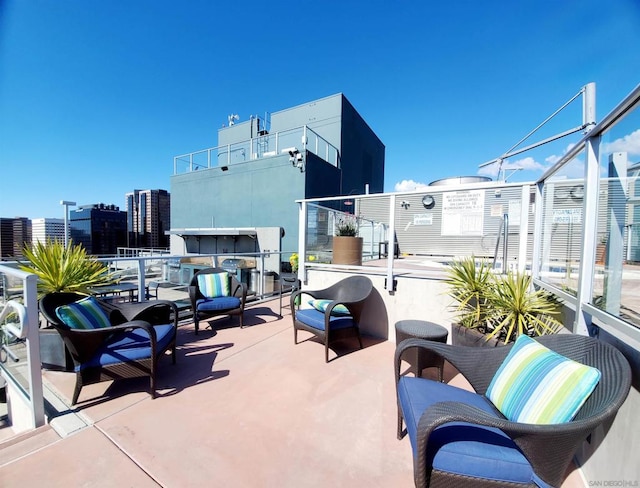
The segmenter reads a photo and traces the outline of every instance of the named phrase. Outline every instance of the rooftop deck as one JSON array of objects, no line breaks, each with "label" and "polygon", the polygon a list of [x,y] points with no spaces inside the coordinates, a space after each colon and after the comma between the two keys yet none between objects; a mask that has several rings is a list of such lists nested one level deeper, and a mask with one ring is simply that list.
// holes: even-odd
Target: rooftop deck
[{"label": "rooftop deck", "polygon": [[[413,486],[411,446],[408,439],[396,440],[396,405],[393,372],[394,343],[364,336],[365,348],[358,351],[356,342],[337,343],[330,358],[339,357],[325,364],[321,345],[312,338],[294,346],[289,309],[284,309],[282,318],[278,316],[278,299],[251,305],[245,313],[245,328],[239,329],[236,319],[215,319],[215,332],[208,328],[195,335],[192,322],[182,320],[178,335],[177,364],[173,366],[168,357],[160,363],[157,398],[152,401],[148,394],[148,381],[144,378],[85,386],[74,410],[69,408],[75,377],[71,373],[44,371],[46,398],[60,413],[48,425],[26,435],[11,438],[10,428],[0,429],[0,485],[8,488],[40,485],[45,479],[49,487],[88,486],[252,486],[310,487],[341,486],[394,487]],[[572,473],[563,487],[584,486],[577,471]],[[446,370],[445,379],[463,385],[453,369]]]}]

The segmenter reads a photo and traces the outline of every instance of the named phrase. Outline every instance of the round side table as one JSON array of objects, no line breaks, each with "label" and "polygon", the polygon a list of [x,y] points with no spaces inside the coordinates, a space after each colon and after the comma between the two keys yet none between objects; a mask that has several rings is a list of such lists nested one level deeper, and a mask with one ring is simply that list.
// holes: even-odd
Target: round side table
[{"label": "round side table", "polygon": [[[446,343],[448,335],[447,329],[435,323],[421,320],[402,320],[395,323],[396,335],[396,345],[408,338],[419,338],[444,343]],[[421,377],[423,369],[430,367],[434,367],[438,368],[438,375],[441,382],[443,381],[443,371],[444,359],[439,355],[429,351],[423,350],[415,347],[413,350],[408,350],[404,359],[411,365],[412,371],[416,377]]]}]

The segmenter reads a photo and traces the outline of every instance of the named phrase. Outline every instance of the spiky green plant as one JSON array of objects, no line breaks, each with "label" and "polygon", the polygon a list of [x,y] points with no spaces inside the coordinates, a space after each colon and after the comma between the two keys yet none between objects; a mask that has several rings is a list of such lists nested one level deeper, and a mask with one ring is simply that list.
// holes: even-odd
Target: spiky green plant
[{"label": "spiky green plant", "polygon": [[467,256],[453,261],[448,268],[446,282],[449,286],[449,294],[456,302],[456,319],[464,326],[470,328],[483,328],[485,324],[485,316],[487,309],[487,298],[488,290],[492,285],[490,266],[484,261],[476,261],[475,256]]},{"label": "spiky green plant", "polygon": [[24,256],[28,259],[28,263],[20,263],[20,268],[24,271],[36,274],[38,278],[38,291],[41,295],[46,293],[68,291],[84,293],[89,293],[89,288],[93,286],[108,284],[116,281],[104,264],[98,261],[93,257],[87,255],[86,250],[80,245],[74,245],[71,241],[67,246],[57,241],[47,241],[47,243],[37,242],[31,248],[25,247]]},{"label": "spiky green plant", "polygon": [[556,316],[559,312],[559,303],[552,294],[542,289],[534,290],[531,285],[531,278],[528,274],[511,272],[505,275],[493,277],[494,285],[487,288],[487,321],[490,331],[487,338],[498,337],[506,344],[520,335],[538,336],[557,332],[563,326]]}]

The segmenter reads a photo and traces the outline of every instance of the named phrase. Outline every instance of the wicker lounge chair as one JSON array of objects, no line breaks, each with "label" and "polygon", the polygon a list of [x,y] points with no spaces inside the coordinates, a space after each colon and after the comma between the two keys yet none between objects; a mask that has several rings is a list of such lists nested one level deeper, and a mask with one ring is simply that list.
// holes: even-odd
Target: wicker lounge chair
[{"label": "wicker lounge chair", "polygon": [[[324,342],[325,350],[325,362],[329,361],[328,356],[329,344],[334,341],[350,335],[356,335],[361,349],[363,346],[359,326],[360,320],[366,301],[373,289],[373,284],[369,278],[362,276],[350,276],[325,289],[319,290],[298,290],[291,294],[290,301],[294,331],[294,343],[298,343],[297,336],[298,330],[304,330],[313,334]],[[311,308],[296,309],[295,302],[304,295],[308,295],[315,301],[323,302],[321,309]],[[344,306],[349,313],[336,314],[337,307]]]},{"label": "wicker lounge chair", "polygon": [[83,386],[104,381],[143,376],[150,376],[150,396],[155,399],[157,361],[167,351],[171,351],[172,361],[175,365],[175,351],[178,315],[176,305],[169,301],[159,300],[152,303],[111,304],[101,300],[93,298],[109,319],[110,327],[87,329],[79,329],[71,327],[60,318],[57,312],[58,308],[85,299],[87,295],[65,292],[46,294],[39,302],[41,312],[45,318],[60,334],[73,361],[76,374],[76,383],[71,404],[76,403]]},{"label": "wicker lounge chair", "polygon": [[[398,405],[398,438],[403,438],[402,421],[406,423],[414,454],[414,479],[417,487],[436,486],[476,487],[499,486],[560,486],[569,464],[580,444],[596,427],[613,418],[630,390],[631,370],[623,354],[612,346],[592,338],[570,334],[559,334],[541,337],[537,341],[551,350],[580,363],[597,368],[601,373],[600,381],[572,420],[564,423],[543,425],[508,421],[492,404],[486,396],[491,381],[512,347],[480,348],[447,345],[418,339],[408,339],[397,346],[395,356],[395,370]],[[461,372],[472,385],[476,393],[470,392],[431,380],[400,375],[401,360],[404,352],[415,347],[425,348],[441,355]]]},{"label": "wicker lounge chair", "polygon": [[[237,315],[239,318],[240,327],[243,328],[243,317],[246,300],[247,288],[245,284],[238,281],[234,275],[221,268],[206,268],[195,273],[189,285],[189,295],[193,311],[195,334],[198,335],[200,319],[224,315]],[[217,296],[206,296],[199,283],[204,276],[220,274],[222,273],[228,276],[228,294]]]}]

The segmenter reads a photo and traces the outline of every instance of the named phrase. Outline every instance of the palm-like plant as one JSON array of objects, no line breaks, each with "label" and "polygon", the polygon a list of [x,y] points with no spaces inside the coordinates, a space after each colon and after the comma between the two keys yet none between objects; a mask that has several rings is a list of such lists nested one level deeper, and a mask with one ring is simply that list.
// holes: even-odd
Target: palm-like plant
[{"label": "palm-like plant", "polygon": [[556,332],[563,326],[556,316],[559,312],[559,303],[553,295],[543,290],[533,290],[531,282],[531,276],[521,273],[509,273],[503,276],[494,274],[489,264],[484,261],[477,262],[473,255],[455,261],[449,266],[447,282],[449,286],[449,294],[456,302],[457,321],[465,327],[477,329],[486,335],[486,340],[497,338],[506,344],[522,333],[533,337]]},{"label": "palm-like plant", "polygon": [[493,277],[494,285],[487,287],[487,323],[490,331],[487,338],[498,337],[506,343],[510,342],[513,336],[524,334],[531,336],[538,336],[557,332],[563,324],[554,317],[558,314],[558,302],[551,294],[541,289],[533,290],[531,286],[531,277],[523,273],[509,273],[506,275]]},{"label": "palm-like plant", "polygon": [[470,328],[483,328],[485,324],[485,317],[487,309],[487,300],[488,288],[492,286],[491,271],[490,266],[484,261],[477,262],[474,256],[469,256],[452,261],[448,269],[447,283],[449,287],[449,294],[457,303],[456,307],[457,319],[464,326]]},{"label": "palm-like plant", "polygon": [[115,278],[108,272],[108,268],[102,263],[87,254],[85,249],[80,245],[74,245],[71,241],[66,247],[58,241],[47,241],[47,243],[36,242],[32,249],[25,247],[24,256],[28,259],[29,263],[20,263],[20,268],[24,271],[36,274],[39,278],[38,285],[38,290],[41,295],[52,292],[70,291],[84,293],[89,293],[89,288],[93,286],[108,284],[115,282]]}]

